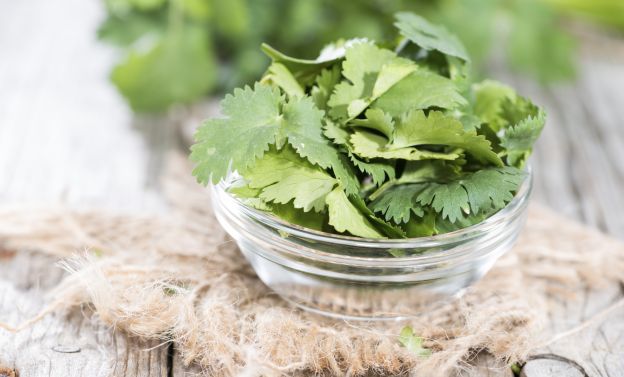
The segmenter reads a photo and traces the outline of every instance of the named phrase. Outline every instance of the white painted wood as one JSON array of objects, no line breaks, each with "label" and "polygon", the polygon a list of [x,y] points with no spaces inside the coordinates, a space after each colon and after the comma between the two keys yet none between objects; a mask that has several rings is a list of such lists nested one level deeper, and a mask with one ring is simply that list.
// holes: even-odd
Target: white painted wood
[{"label": "white painted wood", "polygon": [[148,147],[150,143],[163,143],[162,132],[154,133],[145,123],[158,123],[153,121],[143,122],[144,126],[132,127],[136,120],[107,79],[114,57],[114,51],[95,41],[95,29],[103,14],[102,3],[96,0],[25,0],[23,1],[2,1],[0,15],[0,201],[47,203],[60,201],[79,207],[105,206],[121,210],[154,209],[162,206],[151,174],[162,163],[162,155],[150,153],[156,149]]}]

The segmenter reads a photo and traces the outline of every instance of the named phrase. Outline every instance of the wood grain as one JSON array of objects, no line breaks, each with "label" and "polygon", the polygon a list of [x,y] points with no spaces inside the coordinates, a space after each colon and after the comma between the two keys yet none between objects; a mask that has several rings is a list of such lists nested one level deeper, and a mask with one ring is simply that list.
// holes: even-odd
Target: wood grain
[{"label": "wood grain", "polygon": [[162,166],[162,143],[173,139],[166,134],[170,127],[159,127],[157,119],[136,119],[107,79],[116,56],[116,51],[95,41],[96,28],[103,15],[102,2],[93,0],[28,1],[1,2],[0,19],[0,149],[0,200],[21,203],[25,202],[46,204],[61,202],[74,206],[86,207],[105,206],[112,209],[126,211],[163,209],[154,178],[154,170]]},{"label": "wood grain", "polygon": [[579,220],[623,240],[624,238],[624,186],[624,163],[620,155],[624,149],[624,129],[621,124],[624,114],[624,59],[614,62],[606,58],[584,57],[581,63],[581,71],[576,85],[564,85],[547,88],[541,87],[533,82],[509,75],[500,74],[501,79],[517,88],[520,93],[533,99],[545,108],[548,116],[547,126],[537,144],[533,160],[536,177],[535,195],[537,200],[557,210],[562,214]]},{"label": "wood grain", "polygon": [[[0,365],[16,370],[21,377],[41,376],[60,377],[90,377],[123,376],[168,377],[168,344],[162,345],[157,341],[148,341],[131,338],[104,325],[95,317],[88,315],[89,311],[74,310],[61,314],[46,315],[42,320],[23,330],[15,333],[0,329]],[[63,274],[55,265],[55,260],[51,257],[31,252],[15,253],[14,259],[4,260],[0,267],[0,274],[3,278],[0,282],[0,321],[16,326],[37,315],[44,307],[44,294],[58,283]],[[20,277],[11,281],[4,277]]]},{"label": "wood grain", "polygon": [[[545,107],[548,114],[548,123],[538,144],[533,158],[535,171],[536,199],[548,205],[564,215],[574,218],[623,240],[624,237],[624,162],[620,155],[624,149],[624,128],[620,126],[624,115],[624,65],[606,60],[584,60],[581,75],[576,86],[562,86],[549,89],[509,76],[504,79],[519,89],[522,94],[530,97]],[[589,376],[593,377],[624,376],[624,307],[579,332],[535,352],[522,370],[523,377],[559,376]],[[545,331],[553,335],[567,331],[589,320],[595,315],[624,297],[621,286],[612,286],[596,291],[581,292],[580,301],[568,302],[559,313],[553,313]],[[567,321],[557,321],[552,318],[567,318]]]}]

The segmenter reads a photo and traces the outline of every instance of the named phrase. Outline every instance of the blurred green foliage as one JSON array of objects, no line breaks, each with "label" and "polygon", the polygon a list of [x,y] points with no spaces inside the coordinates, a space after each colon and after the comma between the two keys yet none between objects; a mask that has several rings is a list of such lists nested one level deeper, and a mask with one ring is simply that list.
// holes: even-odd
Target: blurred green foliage
[{"label": "blurred green foliage", "polygon": [[[111,75],[113,82],[135,111],[160,111],[175,103],[187,103],[209,94],[218,94],[257,79],[267,67],[268,60],[257,47],[264,41],[290,54],[309,58],[325,44],[343,38],[364,37],[380,41],[394,39],[393,15],[401,10],[415,11],[443,24],[461,38],[473,60],[473,74],[479,75],[491,55],[499,55],[500,46],[504,46],[504,55],[511,68],[531,75],[543,83],[574,76],[574,41],[560,26],[560,13],[556,12],[564,2],[582,4],[586,0],[354,0],[346,1],[324,0],[105,0],[108,16],[98,31],[100,38],[121,48],[124,53]],[[605,3],[618,0],[596,0]]]},{"label": "blurred green foliage", "polygon": [[552,6],[556,9],[569,14],[578,16],[595,22],[601,25],[608,26],[624,32],[624,1],[620,0],[543,0]]}]

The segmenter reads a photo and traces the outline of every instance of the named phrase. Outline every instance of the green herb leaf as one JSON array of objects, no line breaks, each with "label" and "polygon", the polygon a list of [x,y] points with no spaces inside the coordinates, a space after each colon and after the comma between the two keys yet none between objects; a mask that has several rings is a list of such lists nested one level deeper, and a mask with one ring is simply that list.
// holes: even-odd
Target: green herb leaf
[{"label": "green herb leaf", "polygon": [[311,95],[316,105],[320,109],[327,110],[327,103],[334,89],[341,77],[340,69],[337,64],[330,69],[323,69],[315,80],[315,86],[311,90]]},{"label": "green herb leaf", "polygon": [[313,102],[309,96],[301,99],[294,99],[288,102],[284,107],[284,121],[280,137],[287,138],[288,142],[292,145],[299,155],[306,158],[311,162],[323,168],[331,168],[345,189],[349,194],[355,194],[359,189],[359,183],[350,168],[348,161],[342,157],[338,151],[332,146],[327,138],[323,135],[322,118],[324,113],[315,107]]},{"label": "green herb leaf", "polygon": [[327,215],[324,213],[320,213],[312,211],[306,212],[298,208],[294,208],[292,204],[282,204],[270,203],[267,208],[267,210],[283,220],[287,221],[287,222],[311,229],[322,230]]},{"label": "green herb leaf", "polygon": [[425,19],[413,13],[403,12],[396,15],[397,22],[394,24],[399,30],[402,35],[417,45],[426,50],[436,50],[446,55],[456,57],[466,61],[470,60],[464,46],[456,36],[452,34],[445,28],[441,26],[432,24]]},{"label": "green herb leaf", "polygon": [[421,206],[429,206],[442,215],[442,219],[447,219],[453,223],[469,214],[477,214],[483,210],[488,210],[492,208],[501,208],[512,199],[514,193],[524,178],[524,172],[518,169],[510,167],[503,168],[489,168],[465,174],[456,179],[446,183],[431,182],[426,184],[421,192],[417,195],[416,200]]},{"label": "green herb leaf", "polygon": [[425,357],[431,355],[431,351],[423,346],[423,338],[416,335],[414,331],[410,326],[405,326],[402,330],[399,336],[399,342],[406,348],[411,352],[415,354],[420,357]]},{"label": "green herb leaf", "polygon": [[300,97],[304,96],[304,90],[291,73],[283,64],[279,63],[273,63],[268,69],[268,71],[264,78],[264,82],[271,82],[281,88],[284,92],[290,96],[295,97]]},{"label": "green herb leaf", "polygon": [[[334,94],[330,98],[328,103],[331,108],[330,114],[336,118],[354,118],[366,108],[372,101],[375,94],[379,96],[379,91],[384,91],[402,78],[402,74],[409,74],[409,68],[402,69],[394,52],[380,48],[369,42],[361,42],[353,45],[346,50],[345,59],[342,65],[342,75],[349,81],[344,81],[336,85]],[[381,69],[393,61],[397,62],[395,72],[390,68],[386,68],[387,78],[381,78]],[[380,80],[379,88],[374,94],[374,89]],[[406,67],[410,66],[410,62],[405,62]]]},{"label": "green herb leaf", "polygon": [[391,180],[395,178],[395,167],[390,163],[380,160],[365,161],[350,153],[349,156],[355,167],[361,172],[370,176],[374,184],[378,186],[382,184],[387,180]]},{"label": "green herb leaf", "polygon": [[422,208],[416,201],[416,195],[423,190],[423,184],[407,184],[396,186],[387,190],[370,204],[372,210],[384,214],[387,221],[393,221],[396,223],[408,223],[411,213],[421,217],[425,214]]},{"label": "green herb leaf", "polygon": [[332,56],[328,57],[324,57],[322,56],[315,60],[301,59],[291,57],[277,50],[264,42],[261,47],[262,51],[276,63],[280,63],[286,67],[300,83],[304,86],[311,84],[319,73],[325,68],[340,60],[344,57],[344,50],[340,51]]},{"label": "green herb leaf", "polygon": [[365,114],[365,119],[356,119],[351,122],[350,125],[367,128],[378,131],[385,136],[390,140],[392,140],[395,126],[392,117],[385,113],[379,109],[368,109]]},{"label": "green herb leaf", "polygon": [[455,152],[444,153],[418,149],[411,147],[396,147],[385,138],[373,133],[365,131],[355,131],[350,138],[350,142],[353,146],[354,153],[360,157],[367,158],[399,159],[415,161],[429,159],[433,159],[454,160],[458,158],[459,154]]},{"label": "green herb leaf", "polygon": [[350,196],[349,199],[351,202],[368,220],[371,223],[380,231],[386,236],[392,238],[405,238],[406,236],[405,231],[398,226],[396,226],[376,216],[366,205],[365,201],[361,197],[357,196]]},{"label": "green herb leaf", "polygon": [[216,183],[227,175],[229,170],[245,170],[264,154],[270,145],[275,143],[279,148],[287,142],[303,157],[312,163],[324,168],[330,168],[350,194],[359,191],[359,185],[353,173],[347,167],[344,160],[323,135],[322,122],[323,112],[317,109],[310,98],[291,98],[287,103],[277,90],[262,84],[256,84],[255,89],[248,88],[235,90],[234,95],[227,96],[221,105],[222,111],[226,118],[211,119],[199,129],[196,135],[196,143],[192,148],[191,159],[197,164],[194,173],[200,183]]},{"label": "green herb leaf", "polygon": [[314,166],[296,154],[292,149],[287,147],[279,151],[272,150],[268,152],[252,167],[242,173],[249,182],[249,188],[262,189],[259,196],[263,201],[286,204],[292,200],[293,206],[306,212],[313,209],[317,212],[323,211],[326,205],[325,198],[332,190],[338,181],[319,167]]},{"label": "green herb leaf", "polygon": [[280,109],[282,98],[278,90],[262,84],[256,84],[254,88],[247,87],[235,90],[233,95],[227,95],[221,104],[222,113],[226,117],[212,119],[203,124],[198,130],[195,136],[196,143],[191,149],[191,160],[197,163],[193,173],[200,183],[217,183],[226,176],[230,168],[235,169],[245,170],[264,154],[275,141],[283,119]]},{"label": "green herb leaf", "polygon": [[501,137],[500,145],[506,149],[507,157],[507,162],[509,165],[522,167],[531,153],[533,145],[537,140],[544,126],[546,116],[544,111],[536,108],[537,114],[528,116],[515,125],[505,129],[504,133]]},{"label": "green herb leaf", "polygon": [[490,142],[483,135],[477,135],[475,131],[465,131],[461,122],[438,111],[431,111],[426,117],[423,111],[417,111],[407,114],[397,125],[393,140],[389,147],[393,149],[422,145],[441,145],[462,148],[481,161],[486,161],[498,166],[502,166],[502,161],[492,150]]},{"label": "green herb leaf", "polygon": [[383,137],[366,131],[359,131],[354,133],[350,140],[354,147],[355,153],[363,157],[372,158],[397,158],[409,160],[438,159],[454,160],[460,156],[456,151],[446,152],[433,152],[417,147],[435,145],[462,148],[479,160],[489,162],[501,167],[502,161],[492,150],[490,142],[483,135],[477,135],[474,130],[466,131],[460,121],[436,111],[431,111],[427,117],[422,111],[415,111],[409,113],[399,121],[395,127],[392,142]]},{"label": "green herb leaf", "polygon": [[215,67],[216,62],[212,52],[210,42],[199,27],[189,26],[177,33],[167,34],[159,40],[150,48],[145,51],[136,49],[131,51],[125,60],[114,68],[111,77],[113,82],[128,101],[133,109],[139,111],[152,111],[162,109],[174,102],[187,102],[193,100],[213,87],[216,83]]},{"label": "green herb leaf", "polygon": [[422,110],[433,107],[444,109],[451,109],[468,104],[466,100],[459,92],[459,89],[453,81],[447,78],[421,68],[412,73],[404,79],[397,83],[372,104],[372,108],[377,108],[382,110],[394,118],[398,117],[411,110]]},{"label": "green herb leaf", "polygon": [[514,99],[516,95],[514,91],[511,87],[502,84],[491,80],[486,80],[473,86],[474,96],[475,97],[474,112],[483,122],[488,124],[494,132],[498,132],[507,122],[502,116],[502,105],[507,100]]},{"label": "green herb leaf", "polygon": [[326,200],[329,208],[329,224],[333,226],[339,233],[347,232],[355,236],[367,238],[383,238],[383,236],[370,222],[349,200],[342,188],[338,187],[326,196]]}]

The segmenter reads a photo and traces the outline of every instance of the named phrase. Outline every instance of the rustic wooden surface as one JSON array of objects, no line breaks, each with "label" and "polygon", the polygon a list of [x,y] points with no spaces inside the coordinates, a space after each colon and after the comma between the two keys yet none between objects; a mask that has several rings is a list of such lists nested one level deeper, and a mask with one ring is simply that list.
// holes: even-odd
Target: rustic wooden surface
[{"label": "rustic wooden surface", "polygon": [[[98,1],[73,0],[0,2],[0,188],[0,203],[63,203],[78,207],[104,207],[121,211],[165,211],[157,180],[166,151],[178,144],[174,128],[161,118],[135,118],[107,81],[108,70],[114,57],[114,52],[95,43],[94,30],[102,15]],[[565,215],[624,239],[624,77],[624,56],[609,50],[605,55],[584,59],[578,84],[547,89],[502,74],[503,79],[547,107],[549,122],[533,158],[536,175],[535,198]],[[171,345],[128,338],[78,312],[51,316],[15,336],[0,329],[0,365],[18,369],[21,377],[42,376],[182,376],[196,374],[181,365]],[[620,308],[578,334],[536,352],[522,370],[524,377],[561,376],[624,376],[624,310]],[[43,305],[45,293],[63,277],[51,258],[32,252],[0,251],[0,319],[15,324],[37,312]],[[612,287],[597,292],[585,292],[580,304],[566,308],[567,321],[550,321],[550,332],[558,333],[575,326],[599,312],[624,294],[623,287]],[[511,377],[511,370],[496,365],[486,356],[480,356],[470,376]]]}]

